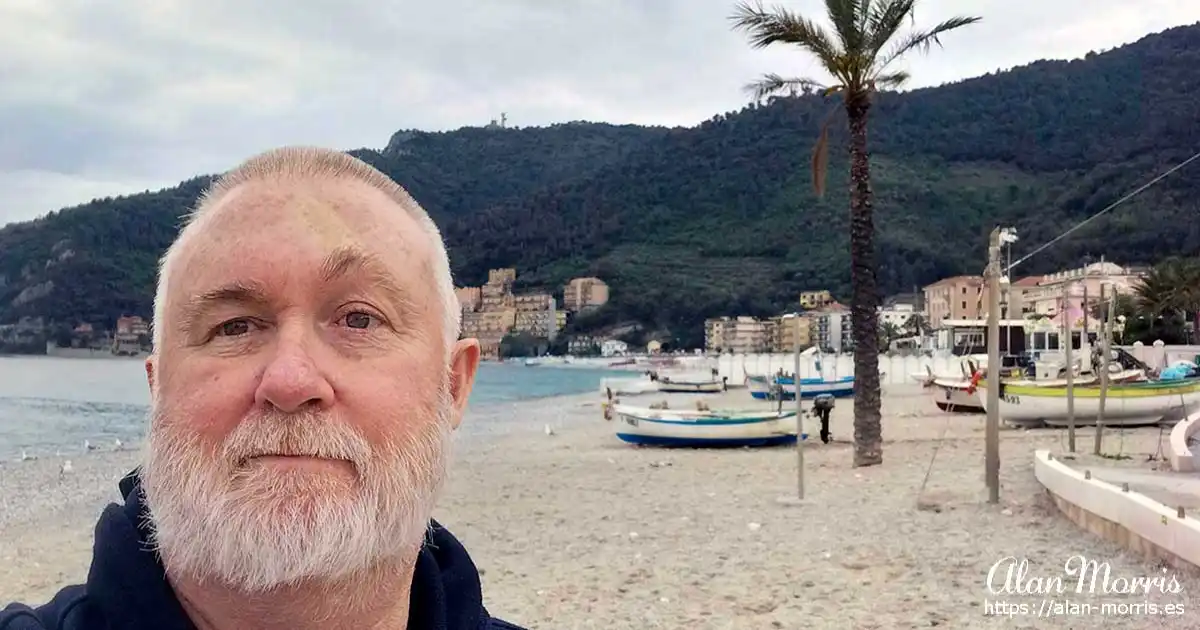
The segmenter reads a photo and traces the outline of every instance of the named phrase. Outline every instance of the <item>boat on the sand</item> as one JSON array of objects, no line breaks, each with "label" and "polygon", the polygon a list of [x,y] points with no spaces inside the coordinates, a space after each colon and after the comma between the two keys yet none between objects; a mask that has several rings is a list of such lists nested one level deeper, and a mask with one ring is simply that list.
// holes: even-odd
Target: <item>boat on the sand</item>
[{"label": "boat on the sand", "polygon": [[612,408],[617,438],[632,444],[672,447],[720,447],[771,446],[796,442],[796,410],[684,410],[637,407],[615,404]]},{"label": "boat on the sand", "polygon": [[[777,376],[772,379],[764,376],[749,376],[746,380],[746,387],[753,397],[757,399],[771,399],[777,396],[785,400],[795,400],[795,385],[793,376]],[[852,396],[854,389],[854,376],[847,376],[836,379],[812,378],[801,378],[801,399],[810,399],[822,394],[828,394],[837,397]],[[773,380],[775,387],[771,388]]]},{"label": "boat on the sand", "polygon": [[[1200,406],[1200,377],[1186,380],[1110,383],[1106,396],[1104,422],[1105,426],[1144,426],[1179,418],[1188,412]],[[1068,425],[1067,410],[1068,397],[1066,385],[1037,385],[1030,383],[1001,381],[999,395],[999,411],[1001,420],[1010,425],[1029,428],[1041,426],[1064,427]],[[1094,383],[1073,386],[1075,426],[1093,426],[1098,415],[1101,387]],[[986,410],[988,382],[981,379],[976,386],[976,395]]]}]

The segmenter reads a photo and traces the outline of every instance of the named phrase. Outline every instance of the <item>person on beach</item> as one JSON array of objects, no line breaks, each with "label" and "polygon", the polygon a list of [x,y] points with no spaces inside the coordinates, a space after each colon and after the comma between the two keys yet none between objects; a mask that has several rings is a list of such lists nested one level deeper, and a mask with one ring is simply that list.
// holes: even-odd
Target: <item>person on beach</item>
[{"label": "person on beach", "polygon": [[84,583],[65,587],[43,606],[12,604],[0,611],[0,630],[230,629],[521,630],[490,615],[483,605],[479,573],[463,546],[431,516],[448,470],[452,434],[462,419],[481,356],[477,339],[460,339],[460,314],[445,248],[438,229],[417,203],[391,178],[345,153],[315,148],[282,148],[256,156],[214,181],[161,261],[153,322],[154,351],[145,363],[152,401],[145,452],[140,465],[119,483],[124,502],[107,506],[96,525],[92,563]]}]

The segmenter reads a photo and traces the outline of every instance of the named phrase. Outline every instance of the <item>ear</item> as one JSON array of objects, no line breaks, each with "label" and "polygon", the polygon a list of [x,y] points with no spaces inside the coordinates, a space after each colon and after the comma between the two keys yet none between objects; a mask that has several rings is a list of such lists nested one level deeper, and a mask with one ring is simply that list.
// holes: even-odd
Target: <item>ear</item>
[{"label": "ear", "polygon": [[480,346],[478,340],[473,338],[457,340],[453,350],[450,363],[451,379],[451,393],[456,411],[453,428],[457,429],[462,420],[473,386],[480,360]]},{"label": "ear", "polygon": [[151,354],[145,361],[145,369],[152,402],[157,398],[156,366],[157,362],[157,355]]}]

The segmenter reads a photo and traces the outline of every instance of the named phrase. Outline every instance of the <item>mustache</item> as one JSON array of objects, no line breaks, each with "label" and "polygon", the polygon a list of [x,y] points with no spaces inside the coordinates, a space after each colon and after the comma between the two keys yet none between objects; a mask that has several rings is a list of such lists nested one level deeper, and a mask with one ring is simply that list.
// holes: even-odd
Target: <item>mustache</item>
[{"label": "mustache", "polygon": [[267,410],[241,422],[227,437],[221,449],[222,459],[235,466],[241,466],[254,457],[267,456],[303,456],[350,461],[361,471],[370,462],[374,451],[369,441],[349,424],[340,420],[333,414],[314,411],[290,413]]}]

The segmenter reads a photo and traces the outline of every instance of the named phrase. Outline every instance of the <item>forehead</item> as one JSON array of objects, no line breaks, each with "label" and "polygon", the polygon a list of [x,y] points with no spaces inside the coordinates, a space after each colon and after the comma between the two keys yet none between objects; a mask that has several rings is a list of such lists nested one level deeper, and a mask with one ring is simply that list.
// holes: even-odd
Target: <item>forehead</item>
[{"label": "forehead", "polygon": [[334,250],[354,248],[377,258],[398,275],[427,275],[433,253],[432,243],[413,217],[386,194],[366,184],[351,180],[318,179],[301,181],[258,181],[245,183],[230,191],[199,217],[171,272],[173,286],[225,280],[227,276],[259,270],[298,272],[314,266],[323,257]]}]

